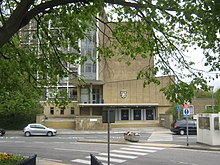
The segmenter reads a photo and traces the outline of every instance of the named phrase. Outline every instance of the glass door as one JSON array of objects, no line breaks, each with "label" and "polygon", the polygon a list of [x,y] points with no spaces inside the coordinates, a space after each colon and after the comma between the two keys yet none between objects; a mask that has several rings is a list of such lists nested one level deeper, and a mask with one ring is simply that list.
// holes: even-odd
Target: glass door
[{"label": "glass door", "polygon": [[121,110],[121,120],[129,120],[129,110],[125,109],[127,110]]},{"label": "glass door", "polygon": [[146,120],[153,120],[154,118],[154,116],[153,109],[146,109]]},{"label": "glass door", "polygon": [[134,116],[134,120],[141,120],[141,110],[133,110],[134,114],[133,112]]}]

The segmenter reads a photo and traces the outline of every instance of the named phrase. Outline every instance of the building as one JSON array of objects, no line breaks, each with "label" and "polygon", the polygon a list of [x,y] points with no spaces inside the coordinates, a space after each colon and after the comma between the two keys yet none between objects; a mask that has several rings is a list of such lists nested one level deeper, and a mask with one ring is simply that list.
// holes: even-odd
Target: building
[{"label": "building", "polygon": [[[81,76],[85,79],[83,83],[79,83],[74,76],[70,75],[62,79],[58,85],[54,88],[46,88],[44,92],[44,96],[41,102],[44,107],[44,115],[40,115],[37,117],[37,121],[53,127],[80,129],[104,129],[106,125],[102,123],[102,116],[104,111],[109,110],[114,111],[114,115],[116,124],[121,122],[132,123],[159,124],[159,115],[164,113],[173,105],[166,99],[164,95],[160,90],[162,88],[173,82],[174,77],[165,76],[156,78],[161,82],[160,85],[150,84],[143,88],[144,80],[137,80],[137,72],[147,65],[154,66],[154,58],[144,59],[141,58],[131,62],[129,66],[125,63],[117,61],[117,55],[108,59],[102,58],[100,62],[98,59],[98,52],[96,50],[97,45],[108,44],[108,41],[101,31],[97,29],[89,32],[86,38],[78,42],[82,55],[88,55],[91,57],[82,65],[73,65],[67,64],[76,74]],[[71,102],[65,107],[58,107],[49,101],[55,97],[54,93],[63,93],[61,92],[68,93],[68,97]],[[21,33],[24,37],[27,33],[30,37],[35,28],[35,23],[33,20],[29,25],[22,29]],[[39,45],[38,40],[28,37],[26,42],[23,44]],[[107,28],[99,21],[98,25],[100,30],[101,29]],[[111,35],[110,30],[105,30],[107,35]],[[66,51],[74,51],[71,47]]]}]

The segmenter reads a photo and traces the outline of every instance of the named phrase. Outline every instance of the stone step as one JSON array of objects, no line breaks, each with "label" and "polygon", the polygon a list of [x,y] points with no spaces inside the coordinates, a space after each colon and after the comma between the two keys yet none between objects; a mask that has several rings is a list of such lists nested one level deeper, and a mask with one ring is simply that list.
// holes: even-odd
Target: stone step
[{"label": "stone step", "polygon": [[118,121],[115,123],[111,123],[111,128],[124,128],[139,127],[156,127],[160,126],[160,125],[158,121],[150,121],[148,122],[144,121],[142,122],[138,121],[140,122],[135,121],[131,121],[127,122],[129,121],[125,122]]}]

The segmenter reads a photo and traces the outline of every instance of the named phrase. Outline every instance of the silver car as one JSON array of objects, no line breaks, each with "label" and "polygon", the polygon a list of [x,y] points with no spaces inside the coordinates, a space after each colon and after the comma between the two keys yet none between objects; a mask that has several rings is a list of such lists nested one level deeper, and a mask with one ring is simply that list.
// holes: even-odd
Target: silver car
[{"label": "silver car", "polygon": [[51,128],[49,128],[41,124],[34,123],[32,124],[28,124],[23,130],[25,136],[38,135],[44,135],[51,136],[55,136],[57,132],[55,129]]}]

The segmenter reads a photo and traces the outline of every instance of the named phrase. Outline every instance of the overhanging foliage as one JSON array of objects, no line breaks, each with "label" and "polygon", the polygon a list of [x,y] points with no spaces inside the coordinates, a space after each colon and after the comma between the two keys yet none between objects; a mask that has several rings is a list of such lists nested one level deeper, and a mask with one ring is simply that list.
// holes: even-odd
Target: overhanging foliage
[{"label": "overhanging foliage", "polygon": [[[220,20],[220,3],[216,0],[194,0],[190,1],[180,0],[134,0],[130,1],[118,0],[52,0],[23,0],[19,1],[13,0],[9,1],[5,0],[1,0],[1,16],[0,20],[2,25],[0,29],[0,57],[1,63],[11,65],[10,69],[6,69],[1,65],[1,75],[0,79],[6,81],[0,85],[5,90],[4,95],[11,83],[6,75],[13,75],[14,82],[20,81],[29,82],[36,87],[43,86],[51,86],[56,84],[58,80],[72,72],[66,67],[65,63],[76,64],[81,64],[90,56],[81,56],[80,50],[78,46],[78,40],[86,37],[88,31],[95,26],[97,21],[100,21],[107,26],[109,22],[114,20],[118,22],[115,26],[111,36],[107,36],[111,40],[117,41],[117,49],[120,50],[120,59],[123,63],[123,56],[130,57],[130,60],[136,60],[136,56],[141,56],[143,59],[156,57],[156,62],[154,66],[147,66],[138,74],[138,78],[145,79],[146,84],[153,82],[160,83],[153,78],[159,72],[164,75],[175,75],[177,82],[177,86],[170,86],[163,90],[168,98],[173,102],[183,103],[183,100],[190,100],[195,90],[199,87],[208,91],[207,82],[211,80],[205,78],[201,70],[193,68],[193,62],[188,62],[183,52],[189,47],[195,45],[204,50],[205,60],[205,66],[209,66],[211,72],[217,71],[214,77],[218,77],[218,72],[220,68],[219,56],[220,50],[219,38]],[[29,23],[32,19],[36,21],[37,25],[37,30],[28,36],[40,42],[40,45],[22,45],[25,41],[27,36],[21,37],[19,34],[19,30]],[[101,45],[100,50],[100,56],[116,56],[113,50],[106,47],[109,45]],[[190,78],[191,82],[188,84],[182,82],[184,78]],[[71,46],[76,51],[69,52],[66,50]],[[184,99],[176,100],[176,95],[180,96]],[[104,7],[108,9],[105,15],[103,11]],[[52,20],[52,26],[48,25],[49,20]],[[42,76],[37,78],[36,71]],[[23,85],[16,87],[22,90]],[[104,15],[107,19],[101,19]],[[129,66],[129,61],[125,61]],[[111,46],[115,47],[114,42]],[[187,94],[185,88],[187,85]],[[171,62],[175,64],[174,67]]]}]

